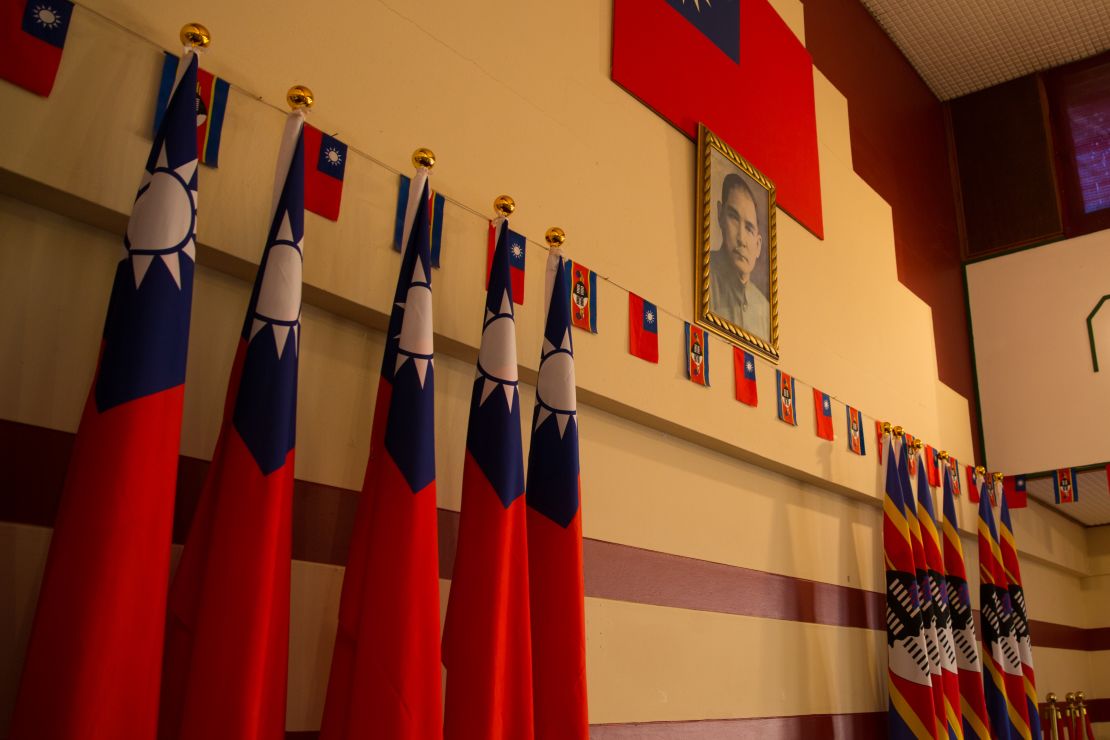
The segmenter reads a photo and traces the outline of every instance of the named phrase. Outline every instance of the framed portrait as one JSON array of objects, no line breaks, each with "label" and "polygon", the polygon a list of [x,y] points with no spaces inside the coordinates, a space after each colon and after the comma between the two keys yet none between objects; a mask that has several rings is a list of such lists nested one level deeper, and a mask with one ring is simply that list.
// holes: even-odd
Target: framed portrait
[{"label": "framed portrait", "polygon": [[779,352],[778,282],[776,228],[776,192],[774,184],[731,147],[704,126],[699,125],[696,218],[697,227],[695,272],[695,322],[735,344],[747,347],[777,363]]}]

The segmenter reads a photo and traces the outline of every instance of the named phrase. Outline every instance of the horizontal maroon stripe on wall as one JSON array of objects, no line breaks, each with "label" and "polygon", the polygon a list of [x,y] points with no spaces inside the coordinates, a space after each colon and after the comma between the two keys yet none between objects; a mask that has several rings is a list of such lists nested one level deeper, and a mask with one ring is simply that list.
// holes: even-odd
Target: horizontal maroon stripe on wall
[{"label": "horizontal maroon stripe on wall", "polygon": [[[885,594],[675,555],[587,538],[584,542],[586,596],[653,605],[845,627],[884,630]],[[53,524],[73,442],[73,434],[0,419],[0,478],[5,495],[0,497],[0,520],[49,527]],[[338,565],[346,564],[358,492],[297,479],[294,494],[293,558],[300,560]],[[1073,650],[1110,650],[1110,628],[1088,629],[1032,620],[1030,628],[1034,645]],[[201,491],[208,461],[181,456],[173,541],[183,542]],[[439,510],[440,576],[451,578],[458,530],[458,512]]]}]

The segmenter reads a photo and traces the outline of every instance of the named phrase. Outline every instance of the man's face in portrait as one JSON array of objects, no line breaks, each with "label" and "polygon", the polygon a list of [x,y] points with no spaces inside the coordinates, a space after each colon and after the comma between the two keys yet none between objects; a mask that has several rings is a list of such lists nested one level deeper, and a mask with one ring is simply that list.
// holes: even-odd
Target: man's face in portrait
[{"label": "man's face in portrait", "polygon": [[762,240],[758,225],[756,204],[747,190],[740,186],[734,186],[729,189],[724,200],[718,202],[718,214],[722,237],[722,244],[721,248],[740,274],[742,282],[747,283],[761,252]]}]

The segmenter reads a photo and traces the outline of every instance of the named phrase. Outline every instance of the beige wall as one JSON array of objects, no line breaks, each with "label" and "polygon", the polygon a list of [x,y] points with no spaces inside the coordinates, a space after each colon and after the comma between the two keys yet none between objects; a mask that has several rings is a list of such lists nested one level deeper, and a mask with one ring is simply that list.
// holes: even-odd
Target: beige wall
[{"label": "beige wall", "polygon": [[[327,10],[334,23],[305,24],[303,9],[200,2],[188,11],[216,35],[204,66],[276,104],[293,81],[312,85],[320,102],[311,120],[353,146],[339,224],[308,216],[298,430],[297,477],[352,489],[360,485],[383,338],[377,327],[388,308],[398,261],[390,246],[398,171],[418,144],[437,150],[436,187],[484,215],[494,194],[509,191],[521,205],[513,227],[535,240],[554,222],[568,230],[568,253],[614,281],[601,283],[601,334],[577,336],[585,536],[718,563],[877,591],[883,588],[877,459],[847,453],[842,406],[835,405],[836,444],[816,439],[811,408],[803,399],[798,429],[774,419],[772,366],[759,365],[760,407],[752,410],[732,400],[729,347],[713,340],[713,388],[698,388],[682,379],[681,321],[691,317],[694,146],[609,81],[609,4],[581,1],[524,8],[443,2],[418,4],[340,3]],[[91,378],[112,268],[120,255],[118,232],[144,162],[161,53],[141,36],[170,47],[183,20],[163,5],[129,1],[88,3],[124,27],[78,7],[55,93],[45,100],[1,84],[0,180],[22,200],[0,196],[0,354],[0,398],[0,418],[73,432]],[[852,172],[845,99],[815,72],[826,239],[820,242],[780,212],[779,233],[784,369],[875,416],[893,420],[967,461],[972,458],[966,401],[937,380],[929,309],[896,280],[889,207]],[[591,722],[620,722],[875,711],[885,708],[881,632],[590,598],[587,605]],[[233,89],[219,170],[200,168],[200,242],[182,452],[210,457],[251,272],[264,236],[281,113]],[[439,506],[457,510],[473,355],[478,339],[485,232],[483,217],[451,203],[446,208],[443,269],[435,273]],[[1087,627],[1088,545],[1082,529],[1037,505],[1014,515],[1034,618]],[[295,564],[288,727],[308,730],[318,723],[342,570],[332,565]],[[0,633],[0,728],[5,722],[48,536],[45,530],[0,524],[0,572],[15,596],[12,629]],[[624,288],[645,294],[662,308],[660,366],[628,356]],[[528,303],[518,314],[519,349],[526,381],[537,364],[544,252],[534,243],[528,257]],[[1089,675],[1091,663],[1084,652],[1037,649],[1047,682]],[[801,3],[783,0],[775,4],[797,33],[801,30]],[[960,521],[973,532],[974,509],[962,500]],[[964,539],[974,574],[974,538]],[[26,183],[50,186],[46,196]]]}]

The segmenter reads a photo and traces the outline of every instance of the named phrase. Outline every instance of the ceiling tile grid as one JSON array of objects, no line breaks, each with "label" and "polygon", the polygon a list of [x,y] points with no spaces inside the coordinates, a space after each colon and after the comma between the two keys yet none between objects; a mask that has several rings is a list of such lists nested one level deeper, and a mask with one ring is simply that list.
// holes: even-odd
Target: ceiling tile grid
[{"label": "ceiling tile grid", "polygon": [[1088,526],[1110,524],[1110,486],[1106,470],[1102,468],[1079,472],[1076,477],[1080,501],[1069,504],[1055,505],[1053,482],[1052,477],[1031,479],[1027,481],[1027,491],[1030,495]]},{"label": "ceiling tile grid", "polygon": [[883,0],[862,0],[864,5],[940,99],[947,100],[1040,70],[1095,55],[1110,48],[1110,3],[1106,0]]}]

